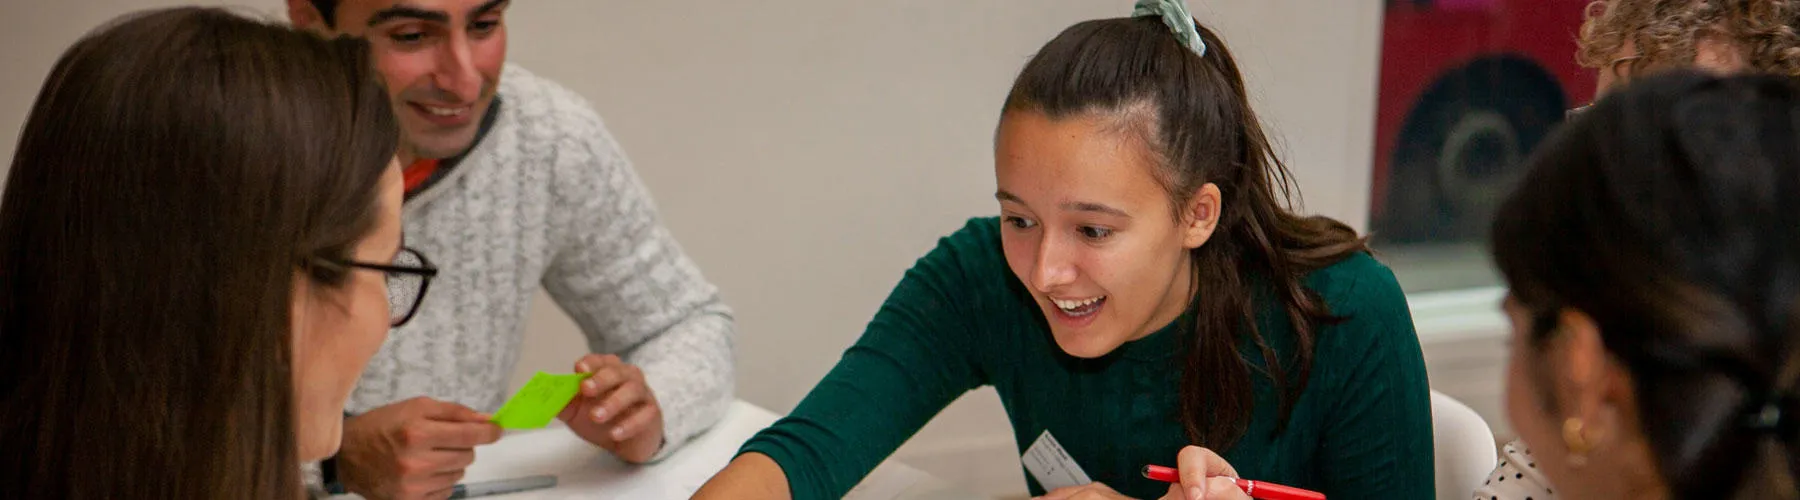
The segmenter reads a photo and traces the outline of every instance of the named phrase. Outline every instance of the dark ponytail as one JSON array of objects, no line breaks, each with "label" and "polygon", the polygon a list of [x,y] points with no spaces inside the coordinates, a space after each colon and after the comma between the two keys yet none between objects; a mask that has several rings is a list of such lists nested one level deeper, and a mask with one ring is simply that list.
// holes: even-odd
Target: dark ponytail
[{"label": "dark ponytail", "polygon": [[[1192,442],[1224,451],[1243,435],[1253,408],[1251,367],[1237,349],[1246,338],[1261,350],[1265,370],[1280,394],[1279,428],[1284,426],[1309,377],[1318,327],[1335,321],[1322,300],[1302,283],[1304,275],[1366,249],[1365,240],[1346,224],[1328,218],[1298,216],[1289,210],[1294,189],[1290,173],[1275,155],[1250,104],[1242,77],[1224,41],[1203,25],[1195,23],[1207,48],[1203,56],[1183,45],[1157,17],[1093,20],[1069,27],[1040,50],[1021,72],[1007,98],[1004,113],[1037,112],[1054,119],[1091,114],[1117,117],[1160,157],[1158,175],[1174,207],[1184,207],[1204,183],[1216,184],[1221,194],[1221,217],[1213,239],[1191,253],[1196,289],[1207,293],[1192,304],[1192,336],[1185,341],[1181,417]],[[1275,353],[1257,327],[1256,312],[1269,300],[1279,302],[1296,330],[1295,349],[1287,359]]]},{"label": "dark ponytail", "polygon": [[[1571,308],[1594,318],[1606,349],[1631,371],[1640,424],[1664,479],[1676,498],[1718,498],[1735,490],[1737,498],[1794,498],[1800,446],[1800,350],[1800,180],[1799,89],[1788,79],[1766,76],[1723,78],[1681,73],[1640,80],[1555,133],[1533,157],[1527,177],[1499,212],[1492,235],[1496,262],[1518,301],[1544,319]],[[1541,348],[1555,333],[1539,321],[1528,347]],[[1547,396],[1541,398],[1553,413],[1559,411]]]}]

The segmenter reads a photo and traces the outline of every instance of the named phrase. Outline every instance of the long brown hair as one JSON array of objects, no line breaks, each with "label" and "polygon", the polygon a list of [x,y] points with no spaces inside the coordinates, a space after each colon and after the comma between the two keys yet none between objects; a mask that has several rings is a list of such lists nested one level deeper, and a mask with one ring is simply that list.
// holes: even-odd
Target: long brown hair
[{"label": "long brown hair", "polygon": [[372,227],[378,181],[396,151],[396,125],[361,42],[324,39],[216,9],[177,8],[128,15],[76,42],[53,66],[22,132],[0,206],[0,451],[0,498],[291,498],[302,494],[297,453],[291,329],[295,273],[328,287],[344,283],[344,269],[308,265],[320,258],[343,258]]},{"label": "long brown hair", "polygon": [[[1557,314],[1568,308],[1593,318],[1606,351],[1631,373],[1639,425],[1673,498],[1795,498],[1800,469],[1800,147],[1800,86],[1786,78],[1771,76],[1719,78],[1692,73],[1673,73],[1636,81],[1552,135],[1532,157],[1526,177],[1500,210],[1492,232],[1494,257],[1516,300],[1536,317],[1523,348],[1542,350],[1557,333]],[[1547,411],[1558,412],[1551,386],[1543,386],[1538,398]],[[1541,379],[1551,379],[1540,364],[1526,368]]]},{"label": "long brown hair", "polygon": [[[1302,217],[1288,210],[1294,190],[1290,172],[1275,155],[1249,102],[1240,72],[1222,40],[1207,27],[1195,22],[1208,49],[1203,57],[1183,45],[1157,17],[1090,20],[1068,28],[1042,48],[1021,71],[1006,101],[1005,112],[1040,112],[1054,119],[1095,113],[1124,118],[1160,159],[1157,173],[1178,212],[1205,183],[1214,183],[1221,192],[1222,213],[1213,239],[1191,252],[1195,290],[1204,293],[1190,305],[1192,336],[1185,341],[1181,417],[1191,441],[1217,449],[1228,449],[1246,431],[1253,404],[1251,366],[1238,352],[1239,342],[1247,338],[1260,349],[1267,373],[1279,393],[1280,432],[1308,381],[1318,326],[1336,321],[1317,294],[1302,284],[1305,275],[1367,248],[1364,240],[1345,224],[1325,217]],[[1269,298],[1279,302],[1296,331],[1296,349],[1285,359],[1270,347],[1256,325],[1256,313]]]}]

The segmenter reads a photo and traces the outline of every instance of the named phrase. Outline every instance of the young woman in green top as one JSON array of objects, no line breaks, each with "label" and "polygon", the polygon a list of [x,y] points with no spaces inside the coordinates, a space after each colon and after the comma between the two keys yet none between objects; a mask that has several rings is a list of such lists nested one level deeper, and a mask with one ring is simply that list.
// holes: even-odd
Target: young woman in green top
[{"label": "young woman in green top", "polygon": [[[746,443],[737,459],[701,490],[696,498],[837,498],[947,405],[968,390],[992,384],[1004,402],[1021,452],[1048,432],[1094,483],[1050,492],[1032,478],[1031,493],[1058,498],[1246,498],[1224,480],[1204,481],[1206,475],[1234,475],[1320,491],[1334,500],[1431,498],[1433,483],[1429,393],[1422,355],[1402,293],[1389,270],[1368,256],[1363,239],[1338,220],[1296,215],[1285,208],[1293,186],[1250,108],[1239,69],[1220,39],[1173,2],[1143,2],[1146,16],[1082,22],[1050,41],[1024,68],[1005,103],[996,138],[995,168],[1001,217],[973,219],[909,270],[857,342],[793,412]],[[1172,486],[1140,477],[1144,465],[1179,463],[1185,484]]]}]

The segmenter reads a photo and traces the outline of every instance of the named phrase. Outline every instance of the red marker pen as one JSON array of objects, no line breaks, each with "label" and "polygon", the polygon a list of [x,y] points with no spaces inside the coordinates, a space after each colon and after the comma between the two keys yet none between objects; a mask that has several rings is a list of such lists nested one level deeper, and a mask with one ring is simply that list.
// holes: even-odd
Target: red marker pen
[{"label": "red marker pen", "polygon": [[[1253,498],[1263,500],[1326,500],[1325,494],[1307,490],[1264,482],[1237,478],[1233,478],[1238,487]],[[1147,465],[1143,468],[1142,475],[1147,478],[1154,480],[1171,483],[1179,483],[1180,479],[1176,469],[1153,465]]]}]

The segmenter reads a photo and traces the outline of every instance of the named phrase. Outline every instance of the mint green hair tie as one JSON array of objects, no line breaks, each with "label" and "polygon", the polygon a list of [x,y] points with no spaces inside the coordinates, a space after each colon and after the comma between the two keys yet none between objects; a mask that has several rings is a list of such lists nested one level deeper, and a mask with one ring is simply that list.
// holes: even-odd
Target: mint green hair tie
[{"label": "mint green hair tie", "polygon": [[1158,16],[1184,45],[1202,57],[1206,54],[1207,46],[1200,35],[1193,16],[1188,11],[1183,0],[1137,0],[1134,6],[1132,17]]}]

